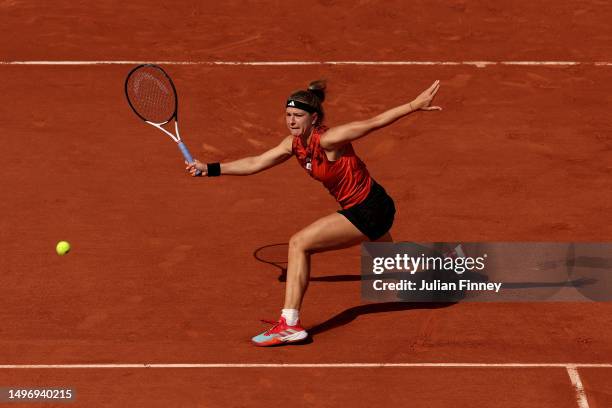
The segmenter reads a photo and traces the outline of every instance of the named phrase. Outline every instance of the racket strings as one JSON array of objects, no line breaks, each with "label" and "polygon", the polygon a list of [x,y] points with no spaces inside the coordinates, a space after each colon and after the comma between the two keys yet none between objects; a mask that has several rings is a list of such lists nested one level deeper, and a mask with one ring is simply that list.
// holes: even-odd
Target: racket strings
[{"label": "racket strings", "polygon": [[132,74],[128,81],[127,88],[128,97],[135,111],[146,120],[151,122],[160,124],[168,122],[174,115],[176,110],[176,97],[174,89],[166,76],[158,69],[151,67],[143,67]]}]

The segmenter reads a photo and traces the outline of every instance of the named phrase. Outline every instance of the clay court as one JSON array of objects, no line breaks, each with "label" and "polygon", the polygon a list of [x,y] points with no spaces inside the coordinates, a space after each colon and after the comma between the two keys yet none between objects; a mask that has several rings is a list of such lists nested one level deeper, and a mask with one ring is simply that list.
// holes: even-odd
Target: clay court
[{"label": "clay court", "polygon": [[[612,304],[591,302],[489,303],[364,303],[360,296],[360,247],[313,256],[312,281],[301,312],[313,339],[305,345],[265,349],[253,347],[249,339],[263,329],[258,319],[277,317],[284,290],[278,267],[255,256],[262,249],[285,245],[294,232],[338,208],[331,196],[291,161],[251,177],[192,178],[185,175],[181,154],[167,137],[136,119],[126,102],[122,83],[131,68],[141,62],[160,63],[172,76],[179,92],[181,134],[194,156],[203,161],[226,161],[261,153],[286,137],[283,103],[289,93],[320,77],[328,79],[327,121],[330,126],[370,116],[411,99],[437,79],[442,83],[435,101],[444,111],[416,113],[353,144],[374,178],[394,197],[398,211],[392,233],[397,241],[604,241],[612,241],[612,27],[612,5],[606,1],[432,1],[204,2],[52,2],[0,0],[0,87],[2,114],[0,252],[0,388],[72,388],[77,395],[73,403],[11,403],[6,406],[179,407],[343,406],[604,408],[612,405]],[[55,243],[70,240],[73,250],[62,258],[54,252]]]}]

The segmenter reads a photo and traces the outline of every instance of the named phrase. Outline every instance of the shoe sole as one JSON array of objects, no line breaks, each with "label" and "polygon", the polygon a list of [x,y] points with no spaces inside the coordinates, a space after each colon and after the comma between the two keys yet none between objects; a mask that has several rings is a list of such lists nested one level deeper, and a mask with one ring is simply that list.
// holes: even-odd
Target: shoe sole
[{"label": "shoe sole", "polygon": [[256,346],[263,347],[267,347],[295,343],[300,342],[304,340],[308,337],[308,333],[305,330],[286,336],[281,339],[276,340],[272,343],[261,343],[251,342]]},{"label": "shoe sole", "polygon": [[308,337],[308,333],[304,330],[301,331],[293,334],[282,338],[282,342],[286,343],[290,343],[300,341],[305,339]]}]

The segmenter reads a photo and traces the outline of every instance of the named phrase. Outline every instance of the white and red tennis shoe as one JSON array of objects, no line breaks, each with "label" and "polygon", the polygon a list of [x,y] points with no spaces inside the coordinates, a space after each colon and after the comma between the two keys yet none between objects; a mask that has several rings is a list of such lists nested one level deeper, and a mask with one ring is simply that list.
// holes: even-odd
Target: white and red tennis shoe
[{"label": "white and red tennis shoe", "polygon": [[294,343],[299,342],[307,338],[308,334],[305,329],[301,327],[299,321],[293,326],[288,325],[284,317],[281,316],[277,322],[273,321],[262,320],[263,322],[274,325],[271,328],[260,334],[252,338],[252,342],[254,345],[263,347]]}]

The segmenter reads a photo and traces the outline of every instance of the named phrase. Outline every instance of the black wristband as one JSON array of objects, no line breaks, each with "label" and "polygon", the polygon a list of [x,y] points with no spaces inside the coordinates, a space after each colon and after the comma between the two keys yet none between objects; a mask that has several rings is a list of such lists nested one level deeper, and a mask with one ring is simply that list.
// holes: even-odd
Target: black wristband
[{"label": "black wristband", "polygon": [[207,176],[209,177],[213,177],[220,176],[221,174],[221,170],[220,163],[216,162],[214,163],[207,163]]}]

